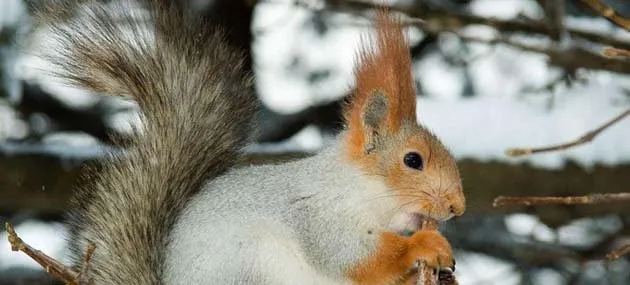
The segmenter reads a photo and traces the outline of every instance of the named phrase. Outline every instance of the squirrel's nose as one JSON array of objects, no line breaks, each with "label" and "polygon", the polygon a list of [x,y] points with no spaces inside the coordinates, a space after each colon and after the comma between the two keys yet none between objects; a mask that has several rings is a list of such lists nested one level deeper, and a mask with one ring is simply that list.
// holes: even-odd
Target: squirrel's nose
[{"label": "squirrel's nose", "polygon": [[448,200],[450,204],[449,209],[451,214],[455,216],[461,216],[465,211],[466,207],[465,203],[465,199],[461,193],[460,191],[460,193],[453,195],[450,196]]}]

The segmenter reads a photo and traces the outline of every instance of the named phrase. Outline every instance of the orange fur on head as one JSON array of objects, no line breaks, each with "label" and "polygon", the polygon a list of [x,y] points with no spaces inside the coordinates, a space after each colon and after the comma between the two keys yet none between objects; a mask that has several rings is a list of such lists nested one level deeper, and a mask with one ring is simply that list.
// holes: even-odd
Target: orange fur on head
[{"label": "orange fur on head", "polygon": [[365,110],[376,92],[380,92],[386,98],[387,105],[385,117],[379,127],[380,131],[384,131],[393,134],[399,130],[403,121],[408,120],[415,122],[416,118],[416,99],[411,67],[411,60],[407,37],[404,32],[402,21],[399,17],[390,16],[386,10],[379,10],[376,22],[376,30],[377,34],[375,44],[369,44],[364,42],[359,54],[355,74],[356,88],[351,98],[351,103],[344,113],[349,132],[348,136],[351,156],[359,156],[364,153],[371,130],[364,125],[364,118]]}]

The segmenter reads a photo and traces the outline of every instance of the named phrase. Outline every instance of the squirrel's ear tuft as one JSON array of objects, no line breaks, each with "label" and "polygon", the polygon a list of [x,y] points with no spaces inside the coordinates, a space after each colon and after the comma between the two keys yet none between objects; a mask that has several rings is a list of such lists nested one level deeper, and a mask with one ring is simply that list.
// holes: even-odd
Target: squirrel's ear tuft
[{"label": "squirrel's ear tuft", "polygon": [[407,37],[404,32],[402,22],[400,18],[389,15],[386,10],[380,10],[377,15],[376,26],[376,39],[373,45],[364,41],[357,60],[357,65],[355,69],[355,79],[356,87],[352,95],[351,100],[345,111],[345,118],[348,129],[348,135],[353,149],[357,152],[368,153],[374,148],[379,136],[384,136],[396,134],[404,121],[416,122],[416,98],[411,67],[411,59]]}]

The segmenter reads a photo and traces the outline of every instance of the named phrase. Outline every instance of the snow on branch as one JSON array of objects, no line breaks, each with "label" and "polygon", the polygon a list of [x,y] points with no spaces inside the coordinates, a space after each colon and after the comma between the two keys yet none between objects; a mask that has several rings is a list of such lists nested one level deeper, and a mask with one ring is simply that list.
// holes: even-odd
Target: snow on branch
[{"label": "snow on branch", "polygon": [[[624,60],[604,56],[600,50],[593,50],[592,46],[585,45],[580,42],[586,41],[596,45],[612,46],[618,49],[630,50],[630,42],[606,35],[564,26],[561,15],[565,10],[563,5],[557,4],[564,1],[553,1],[545,10],[548,17],[542,20],[503,20],[490,17],[485,17],[459,11],[453,11],[424,2],[417,3],[411,6],[376,4],[372,2],[357,0],[325,0],[325,5],[314,7],[302,0],[294,0],[293,5],[305,8],[321,10],[336,11],[357,14],[383,8],[402,13],[410,17],[408,24],[416,27],[429,34],[453,33],[465,41],[489,44],[504,44],[524,51],[543,54],[548,57],[551,64],[571,70],[579,68],[608,71],[625,74],[630,74],[630,65]],[[568,45],[544,45],[527,43],[509,38],[517,34],[548,37],[554,42],[558,42],[563,35],[567,35]],[[461,30],[470,25],[481,25],[490,27],[498,31],[501,35],[494,38],[485,38],[466,35],[462,34]],[[615,14],[618,19],[621,15]]]}]

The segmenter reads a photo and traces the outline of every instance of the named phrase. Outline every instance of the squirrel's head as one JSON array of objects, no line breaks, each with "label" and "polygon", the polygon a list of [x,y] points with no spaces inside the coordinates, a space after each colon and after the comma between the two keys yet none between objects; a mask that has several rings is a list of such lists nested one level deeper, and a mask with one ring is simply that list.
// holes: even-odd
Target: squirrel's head
[{"label": "squirrel's head", "polygon": [[345,111],[345,118],[347,127],[343,141],[350,161],[357,165],[368,175],[382,180],[399,200],[400,210],[410,213],[423,215],[442,221],[462,214],[465,210],[465,200],[457,165],[451,154],[433,134],[417,122],[416,111],[416,94],[412,77],[410,53],[401,21],[388,15],[386,11],[381,11],[378,16],[377,25],[377,37],[374,45],[365,45],[360,53],[355,73],[356,88]]}]

